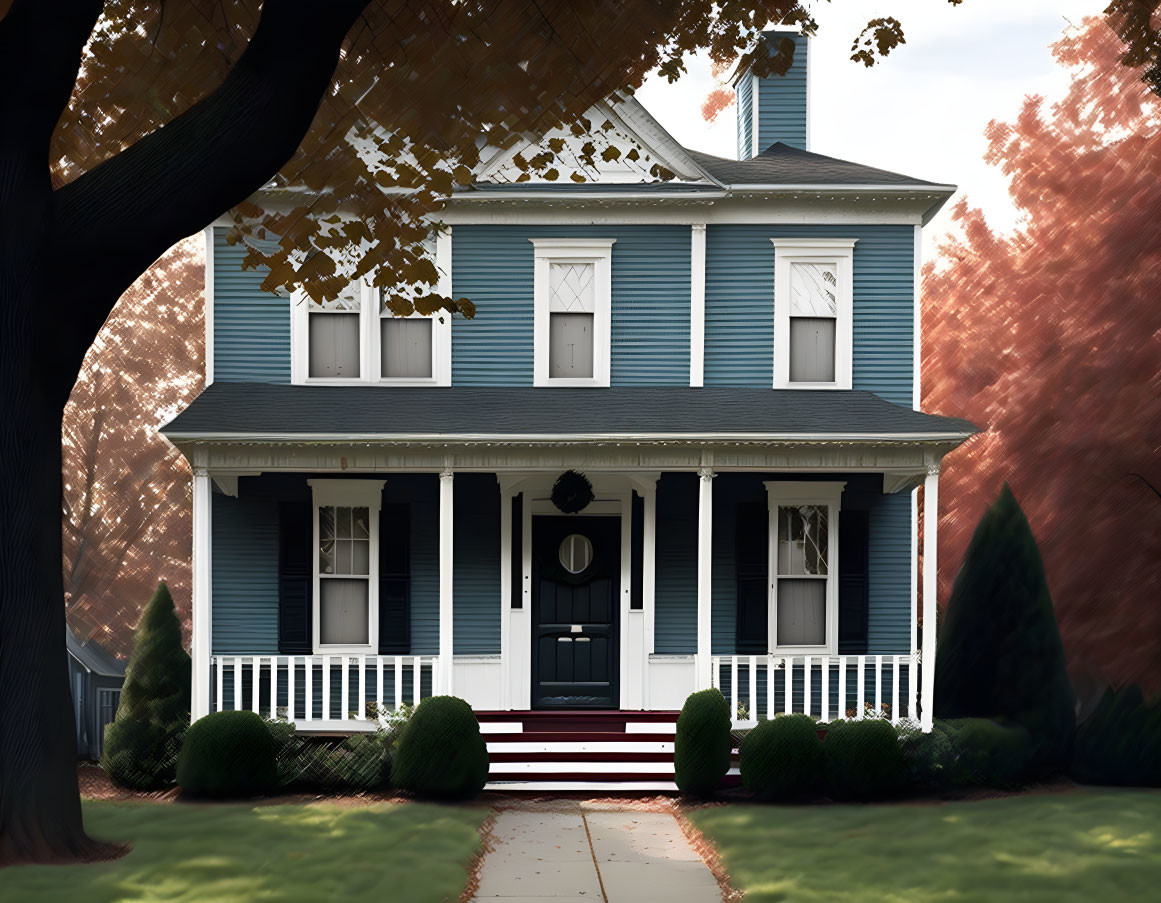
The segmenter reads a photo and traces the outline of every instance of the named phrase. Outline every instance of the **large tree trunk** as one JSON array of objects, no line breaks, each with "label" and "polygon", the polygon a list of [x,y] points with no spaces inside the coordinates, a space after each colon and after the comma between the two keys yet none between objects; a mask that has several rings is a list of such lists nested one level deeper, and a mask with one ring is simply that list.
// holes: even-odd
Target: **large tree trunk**
[{"label": "large tree trunk", "polygon": [[45,250],[43,213],[50,197],[47,184],[13,192],[24,203],[8,203],[0,214],[0,370],[0,460],[5,465],[0,480],[0,863],[105,858],[117,849],[88,839],[83,829],[77,781],[75,727],[64,645],[65,621],[60,523],[61,473],[60,421],[67,378],[58,371],[64,362],[52,352],[53,304],[43,297],[53,258]]},{"label": "large tree trunk", "polygon": [[32,0],[17,0],[0,20],[0,213],[0,793],[0,863],[91,860],[116,855],[122,848],[89,839],[83,829],[76,769],[76,743],[66,659],[61,536],[61,416],[84,355],[119,295],[166,249],[249,196],[278,171],[298,147],[331,80],[343,38],[369,0],[283,0],[267,5],[250,43],[224,82],[170,123],[54,192],[47,168],[49,138],[72,89],[83,46],[101,10],[102,0],[79,0],[60,9]]}]

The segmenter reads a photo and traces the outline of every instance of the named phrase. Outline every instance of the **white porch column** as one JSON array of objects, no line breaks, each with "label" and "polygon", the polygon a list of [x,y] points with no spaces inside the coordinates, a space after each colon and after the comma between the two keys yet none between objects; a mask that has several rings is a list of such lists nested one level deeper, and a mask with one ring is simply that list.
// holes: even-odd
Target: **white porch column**
[{"label": "white porch column", "polygon": [[937,543],[939,462],[928,464],[924,485],[923,583],[923,629],[921,697],[920,710],[922,731],[929,732],[933,727],[934,686],[937,632]]},{"label": "white porch column", "polygon": [[711,686],[711,625],[712,507],[712,481],[715,474],[711,467],[701,467],[699,471],[699,499],[697,565],[697,689],[705,689]]},{"label": "white porch column", "polygon": [[439,691],[443,695],[454,695],[453,679],[453,581],[454,473],[448,466],[439,475],[439,647],[441,677]]},{"label": "white porch column", "polygon": [[212,604],[211,587],[211,557],[212,541],[211,518],[212,495],[211,480],[208,469],[199,463],[193,467],[192,494],[192,562],[191,651],[192,663],[191,722],[211,713]]}]

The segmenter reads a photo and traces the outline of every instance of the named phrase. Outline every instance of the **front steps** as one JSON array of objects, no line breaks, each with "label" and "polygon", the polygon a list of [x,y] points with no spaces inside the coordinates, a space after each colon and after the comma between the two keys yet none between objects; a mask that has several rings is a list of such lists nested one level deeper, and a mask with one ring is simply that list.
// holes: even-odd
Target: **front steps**
[{"label": "front steps", "polygon": [[476,712],[488,748],[490,768],[487,790],[506,792],[675,792],[673,757],[675,727],[679,712],[589,711],[535,711],[491,712]]}]

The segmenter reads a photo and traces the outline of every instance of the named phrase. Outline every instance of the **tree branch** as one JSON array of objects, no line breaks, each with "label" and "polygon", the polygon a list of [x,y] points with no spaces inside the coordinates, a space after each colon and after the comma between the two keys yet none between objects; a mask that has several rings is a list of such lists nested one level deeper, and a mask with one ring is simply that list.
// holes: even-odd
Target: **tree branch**
[{"label": "tree branch", "polygon": [[57,295],[73,309],[54,318],[58,328],[62,320],[69,321],[66,357],[83,354],[121,293],[172,244],[202,228],[261,188],[292,156],[306,134],[333,76],[343,39],[370,0],[281,0],[264,5],[261,19],[246,50],[218,88],[169,123],[55,192],[55,247],[65,249],[62,257],[67,263]]},{"label": "tree branch", "polygon": [[0,134],[26,148],[43,171],[48,145],[57,122],[68,103],[79,69],[82,51],[102,11],[104,0],[73,0],[51,4],[38,0],[16,0],[0,22],[0,121],[12,127],[0,129]]}]

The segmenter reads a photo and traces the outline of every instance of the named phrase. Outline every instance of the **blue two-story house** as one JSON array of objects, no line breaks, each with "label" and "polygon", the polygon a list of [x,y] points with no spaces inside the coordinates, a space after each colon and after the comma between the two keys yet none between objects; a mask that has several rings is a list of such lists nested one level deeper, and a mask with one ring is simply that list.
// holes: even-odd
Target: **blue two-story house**
[{"label": "blue two-story house", "polygon": [[[516,147],[484,159],[474,185],[453,195],[433,247],[443,293],[473,300],[476,316],[394,317],[363,284],[327,305],[261,292],[262,273],[240,269],[243,248],[226,243],[227,224],[206,230],[206,390],[163,430],[194,466],[193,715],[245,707],[317,732],[367,729],[376,713],[439,692],[467,698],[488,731],[493,783],[669,788],[674,714],[691,690],[719,686],[741,727],[783,711],[932,723],[937,478],[942,457],[975,432],[971,423],[919,412],[919,256],[921,231],[955,189],[811,152],[807,40],[796,36],[799,51],[786,77],[738,76],[738,160],[684,149],[631,97],[600,105],[588,117],[636,152],[585,170],[584,183],[517,181]],[[919,631],[917,486],[925,487],[922,643]],[[675,175],[662,182],[649,174],[656,163]]]}]

